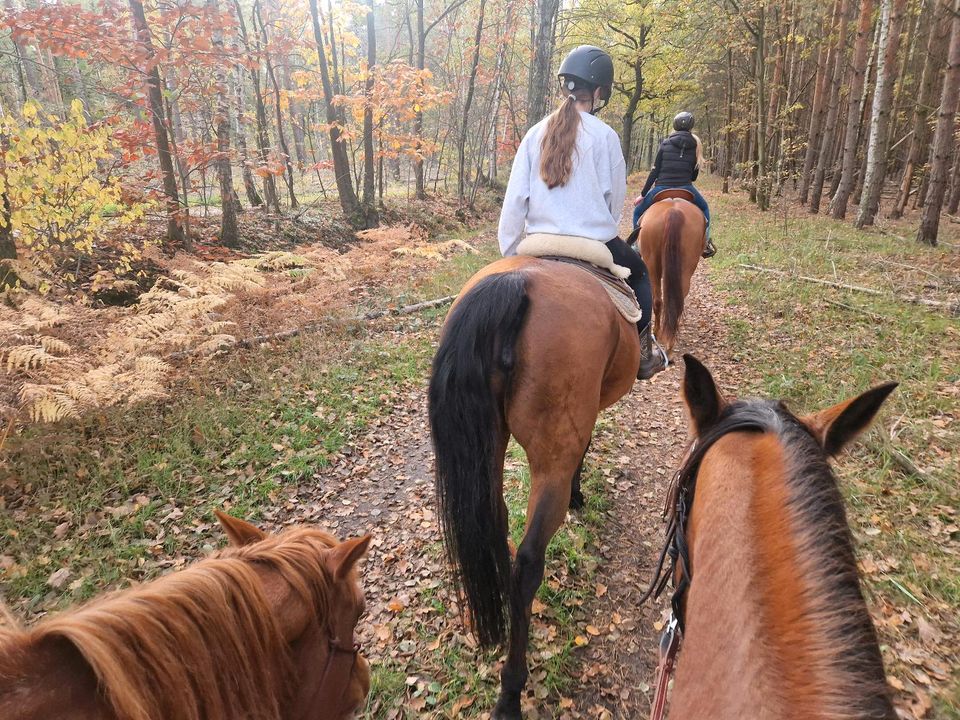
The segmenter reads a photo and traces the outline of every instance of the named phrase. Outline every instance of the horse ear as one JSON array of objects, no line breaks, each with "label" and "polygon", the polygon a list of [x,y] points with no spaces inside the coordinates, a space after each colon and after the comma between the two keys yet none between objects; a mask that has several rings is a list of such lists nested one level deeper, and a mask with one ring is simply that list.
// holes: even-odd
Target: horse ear
[{"label": "horse ear", "polygon": [[331,549],[327,564],[336,581],[342,581],[349,573],[360,558],[367,552],[371,539],[371,534],[358,538],[350,538]]},{"label": "horse ear", "polygon": [[897,387],[898,383],[892,382],[875,387],[858,396],[811,415],[806,416],[800,419],[808,428],[823,448],[827,455],[834,456],[851,440],[868,426],[883,403],[893,390]]},{"label": "horse ear", "polygon": [[703,434],[718,418],[726,403],[720,394],[709,370],[698,360],[690,354],[684,354],[685,374],[682,389],[682,393],[694,430],[698,436]]},{"label": "horse ear", "polygon": [[241,547],[262,540],[267,537],[266,533],[250,523],[217,510],[214,510],[215,514],[222,528],[228,536],[230,545],[237,547]]}]

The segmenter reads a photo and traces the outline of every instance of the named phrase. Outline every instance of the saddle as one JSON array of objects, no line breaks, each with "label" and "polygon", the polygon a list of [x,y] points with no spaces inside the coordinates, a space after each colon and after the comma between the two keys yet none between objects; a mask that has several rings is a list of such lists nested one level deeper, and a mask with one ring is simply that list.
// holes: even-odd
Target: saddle
[{"label": "saddle", "polygon": [[[654,197],[653,204],[661,201],[671,199],[681,199],[694,204],[694,195],[688,190],[681,188],[668,188],[658,192]],[[641,217],[641,224],[634,228],[626,240],[627,244],[631,246],[635,245],[639,238],[642,222]]]},{"label": "saddle", "polygon": [[517,247],[517,254],[571,264],[589,273],[599,281],[616,308],[629,323],[636,323],[641,319],[642,313],[635,294],[625,280],[631,274],[629,269],[614,263],[612,255],[607,247],[600,242],[586,238],[542,233],[534,233],[526,237]]}]

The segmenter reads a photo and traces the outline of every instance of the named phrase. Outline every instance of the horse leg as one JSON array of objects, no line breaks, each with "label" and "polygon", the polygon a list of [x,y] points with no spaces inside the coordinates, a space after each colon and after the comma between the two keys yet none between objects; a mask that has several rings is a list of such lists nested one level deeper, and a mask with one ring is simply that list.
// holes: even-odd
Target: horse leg
[{"label": "horse leg", "polygon": [[571,451],[556,453],[554,446],[535,454],[528,453],[531,476],[531,491],[527,509],[527,526],[512,569],[509,607],[510,611],[510,642],[506,661],[501,671],[501,693],[492,715],[492,720],[517,720],[521,718],[520,699],[528,677],[526,658],[528,646],[532,602],[543,580],[545,568],[545,553],[548,543],[564,520],[571,497],[569,482],[586,450],[579,447]]},{"label": "horse leg", "polygon": [[577,510],[582,509],[585,504],[585,499],[581,490],[581,478],[586,455],[589,449],[590,442],[588,442],[587,447],[574,474],[572,481],[571,496],[569,506],[570,509]]}]

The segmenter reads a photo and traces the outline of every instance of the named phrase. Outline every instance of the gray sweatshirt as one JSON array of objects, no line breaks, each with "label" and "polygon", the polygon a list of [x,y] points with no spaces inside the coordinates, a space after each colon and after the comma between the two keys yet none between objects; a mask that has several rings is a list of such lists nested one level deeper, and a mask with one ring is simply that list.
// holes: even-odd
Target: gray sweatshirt
[{"label": "gray sweatshirt", "polygon": [[504,256],[515,255],[517,246],[525,234],[544,233],[578,236],[605,242],[617,237],[626,193],[625,164],[617,133],[602,121],[588,113],[580,112],[581,122],[574,153],[572,174],[565,185],[549,189],[540,176],[541,141],[548,119],[543,120],[528,131],[518,149],[512,168],[501,212],[498,235],[501,252]]}]

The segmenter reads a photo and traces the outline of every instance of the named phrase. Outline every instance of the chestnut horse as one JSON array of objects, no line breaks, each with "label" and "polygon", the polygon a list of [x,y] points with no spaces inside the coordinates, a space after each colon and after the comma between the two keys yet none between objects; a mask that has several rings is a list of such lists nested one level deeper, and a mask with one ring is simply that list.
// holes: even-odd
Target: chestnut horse
[{"label": "chestnut horse", "polygon": [[687,354],[683,393],[695,439],[674,484],[675,511],[671,525],[675,562],[674,616],[679,621],[682,639],[669,716],[675,720],[693,718],[779,720],[894,719],[876,634],[861,591],[855,555],[840,490],[827,460],[866,427],[897,384],[885,384],[815,414],[797,418],[780,401],[752,400],[727,402],[720,394],[708,369]]},{"label": "chestnut horse", "polygon": [[693,196],[685,190],[663,190],[642,216],[639,231],[640,252],[649,272],[654,304],[654,334],[669,354],[673,349],[691,280],[705,246],[705,219],[701,211],[691,201]]},{"label": "chestnut horse", "polygon": [[[528,257],[509,257],[485,267],[467,283],[446,320],[434,362],[429,391],[429,414],[436,459],[435,474],[439,513],[447,550],[465,597],[473,631],[482,646],[499,646],[505,639],[509,609],[509,649],[501,674],[501,691],[492,718],[520,718],[520,695],[527,680],[526,654],[532,601],[543,579],[546,546],[563,521],[568,508],[583,505],[579,485],[580,469],[599,411],[613,404],[632,387],[641,360],[637,328],[620,315],[596,278],[574,266]],[[511,567],[507,509],[503,496],[503,467],[510,435],[526,450],[531,478],[524,536]]]},{"label": "chestnut horse", "polygon": [[183,571],[107,596],[24,629],[0,627],[0,716],[6,720],[313,720],[347,718],[363,701],[369,689],[369,667],[354,645],[354,628],[365,606],[353,566],[368,548],[369,536],[340,543],[323,531],[305,526],[269,536],[247,522],[217,513],[232,545]]}]

